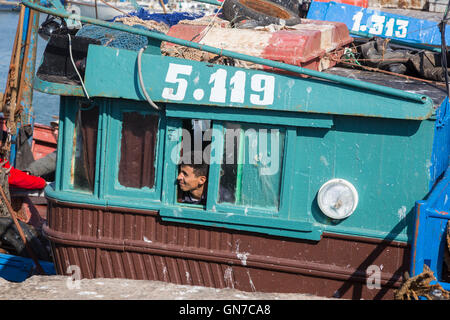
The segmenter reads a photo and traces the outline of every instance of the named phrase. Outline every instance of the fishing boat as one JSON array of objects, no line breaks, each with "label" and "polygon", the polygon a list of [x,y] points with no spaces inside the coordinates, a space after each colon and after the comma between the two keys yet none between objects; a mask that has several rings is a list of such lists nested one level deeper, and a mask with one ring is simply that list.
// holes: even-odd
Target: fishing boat
[{"label": "fishing boat", "polygon": [[99,0],[98,1],[81,0],[77,1],[66,1],[65,4],[66,7],[69,11],[83,16],[90,17],[102,20],[110,20],[117,16],[124,15],[136,10],[137,7],[134,6],[132,2],[122,2],[112,1],[108,2]]},{"label": "fishing boat", "polygon": [[171,3],[162,0],[138,1],[113,1],[91,0],[79,0],[75,1],[69,0],[64,3],[67,11],[87,17],[103,20],[113,20],[115,17],[127,15],[141,8],[144,8],[153,13],[164,13],[172,11],[189,12],[199,12],[204,11],[212,13],[215,7],[207,4],[188,1],[179,1]]},{"label": "fishing boat", "polygon": [[[48,203],[47,224],[42,228],[51,245],[57,274],[63,274],[77,266],[82,278],[122,278],[155,280],[184,284],[262,292],[293,292],[352,299],[391,299],[409,278],[420,274],[428,265],[436,274],[434,291],[420,294],[429,297],[444,295],[448,289],[448,275],[443,259],[447,226],[449,110],[448,89],[434,83],[337,65],[349,54],[353,41],[344,22],[311,20],[301,21],[279,2],[259,0],[263,21],[291,22],[280,28],[273,24],[248,29],[249,21],[232,21],[243,28],[226,28],[227,22],[215,16],[176,23],[163,32],[85,17],[75,18],[85,25],[75,34],[55,34],[50,38],[34,83],[35,90],[60,96],[59,130],[55,182],[45,188]],[[201,182],[202,194],[198,201],[186,201],[183,165],[193,155],[208,166]],[[50,9],[26,0],[22,4],[34,10],[69,19],[74,18],[55,1]],[[382,21],[402,39],[405,24],[397,19]],[[230,13],[227,2],[204,1]],[[248,9],[248,2],[240,0],[241,9]],[[367,23],[368,30],[378,31],[378,27]]]}]

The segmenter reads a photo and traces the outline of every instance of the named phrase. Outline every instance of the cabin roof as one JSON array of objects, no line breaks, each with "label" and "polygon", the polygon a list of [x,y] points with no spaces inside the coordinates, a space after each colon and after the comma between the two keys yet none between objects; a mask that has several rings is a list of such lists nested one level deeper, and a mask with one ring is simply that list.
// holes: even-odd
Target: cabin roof
[{"label": "cabin roof", "polygon": [[349,78],[351,78],[380,85],[409,92],[427,96],[431,98],[435,107],[439,107],[446,96],[446,88],[444,82],[436,83],[425,82],[428,80],[422,81],[404,77],[378,72],[339,67],[335,67],[322,71],[324,72]]}]

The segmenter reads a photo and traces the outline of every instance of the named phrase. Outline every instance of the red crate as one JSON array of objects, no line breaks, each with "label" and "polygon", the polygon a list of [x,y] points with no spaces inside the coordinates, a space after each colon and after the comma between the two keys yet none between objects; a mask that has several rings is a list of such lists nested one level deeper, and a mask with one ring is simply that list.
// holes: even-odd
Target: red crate
[{"label": "red crate", "polygon": [[[344,23],[319,21],[303,19],[304,23],[294,26],[277,30],[272,28],[256,29],[241,29],[221,27],[213,27],[203,36],[201,32],[208,26],[203,25],[184,23],[176,25],[170,28],[168,35],[186,40],[197,42],[219,48],[294,65],[319,71],[326,69],[334,65],[343,52],[343,48],[354,40],[349,34],[348,28]],[[252,65],[252,68],[273,69],[268,67]]]}]

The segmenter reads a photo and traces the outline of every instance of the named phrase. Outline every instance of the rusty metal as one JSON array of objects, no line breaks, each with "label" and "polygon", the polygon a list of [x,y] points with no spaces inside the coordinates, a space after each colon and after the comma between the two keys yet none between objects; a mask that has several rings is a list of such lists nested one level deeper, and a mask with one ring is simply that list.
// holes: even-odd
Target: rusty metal
[{"label": "rusty metal", "polygon": [[9,71],[6,86],[5,92],[3,98],[3,103],[2,110],[4,113],[8,113],[7,104],[8,100],[10,104],[15,103],[16,89],[18,78],[20,55],[22,40],[23,24],[25,12],[25,6],[21,6],[21,9],[18,22],[18,26],[16,30],[16,34],[11,59]]},{"label": "rusty metal", "polygon": [[[17,103],[17,99],[19,80],[20,62],[22,46],[22,37],[24,17],[25,12],[26,8],[22,5],[21,9],[18,26],[19,34],[17,40],[17,45],[15,49],[14,56],[14,62],[13,66],[14,70],[14,75],[12,79],[13,84],[11,88],[11,93],[9,109],[7,113],[9,114],[9,122],[13,122]],[[12,130],[11,130],[10,132],[16,132]]]},{"label": "rusty metal", "polygon": [[[23,109],[23,101],[26,95],[30,101],[31,97],[30,91],[32,91],[32,79],[34,72],[34,67],[30,75],[30,69],[28,64],[34,62],[36,54],[36,46],[33,42],[37,40],[32,41],[33,33],[33,28],[30,26],[34,25],[34,28],[38,29],[38,19],[34,19],[36,14],[34,10],[29,10],[28,28],[26,38],[23,48],[23,58],[21,62],[22,67],[21,70],[20,81],[18,87],[18,93],[17,98],[16,109],[13,115],[10,114],[9,120],[12,121],[11,119],[12,115],[15,124],[18,120],[22,122],[21,116]],[[28,54],[31,46],[33,46],[31,55]],[[26,102],[31,105],[31,101]]]},{"label": "rusty metal", "polygon": [[[8,131],[8,138],[2,148],[3,157],[8,158],[11,151],[11,144],[10,137],[16,134],[17,130],[17,123],[27,124],[31,123],[33,80],[36,54],[37,34],[35,31],[39,28],[39,13],[25,7],[21,5],[21,9],[14,44],[5,92],[2,98],[1,110],[7,117],[6,127]],[[29,11],[27,22],[26,34],[24,39],[25,11]]]},{"label": "rusty metal", "polygon": [[[6,124],[8,131],[8,138],[10,134],[15,134],[16,127],[11,120],[11,117],[14,121],[15,108],[16,109],[19,80],[20,66],[20,60],[22,48],[22,40],[23,26],[26,7],[21,4],[21,7],[15,39],[12,53],[10,66],[7,80],[5,92],[3,96],[2,112],[6,115],[8,115],[9,120]],[[9,137],[4,144],[1,146],[4,157],[8,158],[10,153],[11,143]]]}]

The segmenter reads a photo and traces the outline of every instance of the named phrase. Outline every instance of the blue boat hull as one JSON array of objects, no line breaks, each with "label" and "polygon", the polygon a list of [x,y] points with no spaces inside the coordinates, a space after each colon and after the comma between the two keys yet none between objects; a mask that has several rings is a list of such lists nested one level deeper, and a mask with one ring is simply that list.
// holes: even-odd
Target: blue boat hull
[{"label": "blue boat hull", "polygon": [[[34,274],[35,267],[32,259],[12,255],[4,254],[0,254],[0,277],[5,279],[9,281],[20,282],[25,281],[29,277]],[[44,270],[47,275],[54,275],[56,274],[53,262],[42,261],[38,261]]]}]

